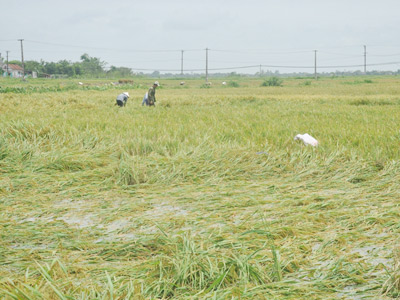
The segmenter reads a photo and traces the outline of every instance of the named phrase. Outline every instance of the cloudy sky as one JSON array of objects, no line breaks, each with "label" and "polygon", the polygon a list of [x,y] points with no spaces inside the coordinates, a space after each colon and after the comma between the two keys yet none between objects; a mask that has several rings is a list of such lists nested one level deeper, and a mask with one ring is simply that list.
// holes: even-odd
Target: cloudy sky
[{"label": "cloudy sky", "polygon": [[208,66],[211,72],[231,72],[256,73],[259,69],[284,72],[313,72],[316,53],[318,71],[347,70],[363,70],[365,44],[367,52],[367,70],[400,70],[400,0],[232,0],[228,1],[214,0],[120,0],[116,1],[104,0],[16,0],[10,1],[0,0],[1,5],[0,32],[0,52],[4,58],[9,50],[9,60],[21,60],[21,49],[18,39],[24,39],[24,60],[56,61],[60,60],[79,61],[82,54],[86,53],[107,62],[107,66],[126,66],[138,71],[149,72],[155,71],[180,73],[182,56],[184,72],[204,72],[206,64],[206,48],[208,48]]}]

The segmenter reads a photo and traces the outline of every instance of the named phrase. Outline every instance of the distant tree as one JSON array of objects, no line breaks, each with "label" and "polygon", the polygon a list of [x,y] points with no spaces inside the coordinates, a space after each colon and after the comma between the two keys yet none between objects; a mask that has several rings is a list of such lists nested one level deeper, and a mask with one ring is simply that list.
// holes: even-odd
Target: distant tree
[{"label": "distant tree", "polygon": [[57,66],[55,62],[46,62],[44,65],[44,73],[51,74],[57,74]]},{"label": "distant tree", "polygon": [[132,72],[133,71],[129,68],[123,67],[119,67],[111,66],[109,72],[108,70],[107,75],[115,77],[128,77],[133,75]]},{"label": "distant tree", "polygon": [[90,61],[90,57],[87,53],[83,53],[85,54],[81,55],[80,60],[81,58],[82,62],[89,62]]},{"label": "distant tree", "polygon": [[[11,60],[13,61],[9,61],[9,64],[14,64],[22,67],[22,65],[21,61],[15,60]],[[4,63],[6,63],[5,61]]]},{"label": "distant tree", "polygon": [[75,74],[76,76],[80,76],[83,75],[83,70],[81,64],[82,63],[77,63],[77,62],[73,64],[74,70],[75,70]]},{"label": "distant tree", "polygon": [[[57,63],[57,73],[60,74],[66,75],[69,77],[73,77],[81,74],[77,74],[76,70],[77,72],[76,64],[73,64],[73,63],[66,60],[62,60]],[[79,70],[80,72],[80,69]]]},{"label": "distant tree", "polygon": [[86,53],[80,56],[82,61],[81,63],[82,73],[85,75],[96,76],[100,76],[105,73],[104,70],[106,63],[95,57],[91,57]]},{"label": "distant tree", "polygon": [[30,72],[28,73],[35,72],[43,72],[44,68],[44,66],[43,61],[39,62],[35,61],[25,61],[24,63],[25,67],[25,71]]},{"label": "distant tree", "polygon": [[160,72],[158,71],[154,71],[153,74],[152,72],[150,76],[153,77],[159,78],[160,76]]}]

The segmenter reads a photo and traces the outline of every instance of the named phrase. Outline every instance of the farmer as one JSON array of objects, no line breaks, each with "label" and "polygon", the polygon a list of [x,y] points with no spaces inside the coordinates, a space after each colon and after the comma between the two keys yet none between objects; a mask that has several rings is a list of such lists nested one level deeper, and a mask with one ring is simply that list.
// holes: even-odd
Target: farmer
[{"label": "farmer", "polygon": [[153,86],[149,88],[148,92],[147,93],[147,102],[146,99],[146,95],[145,98],[143,100],[142,105],[145,104],[148,106],[155,106],[156,99],[155,97],[156,89],[159,85],[159,82],[157,81],[155,82],[154,82]]},{"label": "farmer", "polygon": [[121,107],[125,106],[129,97],[129,93],[127,92],[123,92],[123,93],[118,95],[116,99],[116,106],[117,104],[120,108]]},{"label": "farmer", "polygon": [[142,102],[142,106],[144,106],[146,104],[147,107],[148,105],[148,92],[145,93],[147,94],[145,94]]}]

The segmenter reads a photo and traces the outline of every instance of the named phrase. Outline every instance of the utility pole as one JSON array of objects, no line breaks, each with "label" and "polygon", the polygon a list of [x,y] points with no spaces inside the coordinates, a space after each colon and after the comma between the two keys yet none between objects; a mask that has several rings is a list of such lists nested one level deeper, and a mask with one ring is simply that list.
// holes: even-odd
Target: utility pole
[{"label": "utility pole", "polygon": [[366,50],[366,45],[364,45],[364,73],[366,76],[366,62],[367,56],[366,53],[367,55]]},{"label": "utility pole", "polygon": [[184,50],[181,50],[181,75],[183,75],[183,58]]},{"label": "utility pole", "polygon": [[7,67],[6,72],[7,70],[7,76],[6,77],[10,76],[9,75],[9,64],[8,53],[11,51],[6,51],[7,59],[7,64],[6,69]]},{"label": "utility pole", "polygon": [[21,57],[23,72],[23,81],[25,78],[25,68],[24,63],[23,48],[23,39],[19,39],[18,41],[20,41],[21,45]]},{"label": "utility pole", "polygon": [[314,59],[315,60],[314,63],[314,78],[317,79],[317,50],[314,50],[315,55],[313,56],[315,56]]},{"label": "utility pole", "polygon": [[261,78],[262,76],[262,68],[261,70],[262,65],[260,63],[260,71],[259,72]]},{"label": "utility pole", "polygon": [[206,83],[208,83],[208,50],[210,49],[206,48]]}]

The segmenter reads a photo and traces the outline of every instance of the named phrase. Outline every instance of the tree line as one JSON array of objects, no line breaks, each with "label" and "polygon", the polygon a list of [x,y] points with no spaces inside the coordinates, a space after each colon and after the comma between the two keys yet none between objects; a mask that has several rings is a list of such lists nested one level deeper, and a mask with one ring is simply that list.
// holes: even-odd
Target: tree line
[{"label": "tree line", "polygon": [[[132,69],[125,67],[121,67],[111,66],[106,68],[107,63],[95,57],[91,57],[89,54],[85,53],[80,56],[80,62],[73,62],[66,60],[61,60],[57,62],[50,62],[29,60],[24,62],[25,70],[26,75],[36,71],[39,77],[55,76],[72,77],[90,77],[95,78],[114,77],[147,76],[154,78],[176,78],[177,74],[170,73],[162,74],[158,71],[149,74],[145,74],[141,72],[133,74]],[[282,73],[278,71],[272,71],[268,70],[251,74],[240,74],[235,72],[227,73],[217,73],[209,74],[210,77],[297,77],[309,77],[314,75],[308,72]],[[396,71],[380,71],[376,70],[368,71],[366,75],[361,70],[351,71],[344,71],[326,72],[318,73],[318,77],[347,76],[374,75],[400,75],[400,69]],[[180,76],[183,78],[203,78],[204,74],[185,73]],[[21,61],[13,60],[8,63],[22,66]]]},{"label": "tree line", "polygon": [[[61,75],[67,77],[96,77],[119,76],[133,76],[131,68],[112,66],[106,69],[106,62],[102,61],[98,58],[92,57],[86,53],[80,56],[80,62],[73,62],[66,60],[61,60],[57,62],[46,62],[42,60],[40,62],[32,60],[26,61],[24,62],[25,72],[28,73],[36,72],[39,77],[55,75]],[[15,64],[22,66],[21,61],[10,61],[9,64]]]}]

